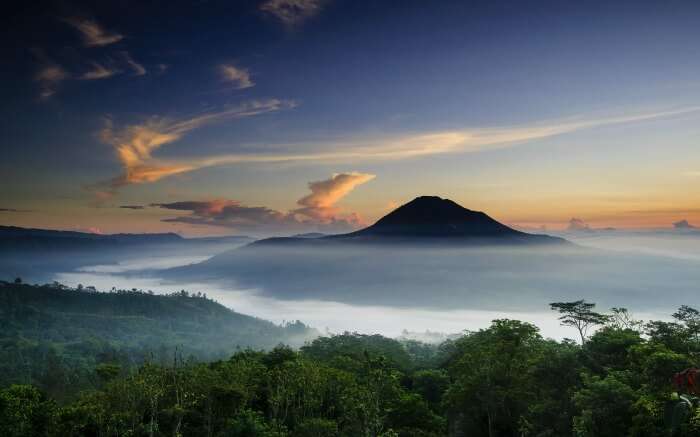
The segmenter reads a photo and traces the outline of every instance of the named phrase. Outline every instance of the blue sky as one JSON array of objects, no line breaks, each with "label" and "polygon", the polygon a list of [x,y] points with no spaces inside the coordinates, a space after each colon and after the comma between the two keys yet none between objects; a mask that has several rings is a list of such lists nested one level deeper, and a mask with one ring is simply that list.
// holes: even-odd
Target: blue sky
[{"label": "blue sky", "polygon": [[[521,2],[291,0],[187,2],[53,2],[30,4],[3,17],[6,65],[2,72],[3,148],[0,223],[113,232],[173,230],[187,234],[294,232],[305,229],[335,231],[360,226],[417,195],[436,193],[519,226],[564,226],[571,216],[583,217],[594,225],[628,227],[670,226],[674,220],[700,221],[698,185],[700,178],[700,86],[699,3],[690,1],[664,2]],[[177,202],[200,202],[200,209],[178,209],[167,206]],[[307,184],[323,181],[317,193]],[[130,161],[123,154],[137,151],[137,158]],[[299,203],[312,194],[311,206]]]}]

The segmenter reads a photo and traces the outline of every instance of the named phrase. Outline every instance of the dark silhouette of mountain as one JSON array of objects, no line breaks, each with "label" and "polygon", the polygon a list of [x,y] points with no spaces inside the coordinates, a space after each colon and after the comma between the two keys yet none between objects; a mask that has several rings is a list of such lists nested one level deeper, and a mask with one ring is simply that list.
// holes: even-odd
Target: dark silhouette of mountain
[{"label": "dark silhouette of mountain", "polygon": [[236,236],[197,238],[184,238],[174,233],[134,234],[98,234],[82,232],[25,228],[10,226],[0,226],[0,276],[12,277],[21,276],[34,281],[43,281],[51,279],[53,273],[72,270],[85,265],[109,264],[138,255],[145,256],[176,254],[198,255],[203,254],[209,255],[222,252],[252,241],[250,237]]},{"label": "dark silhouette of mountain", "polygon": [[459,238],[467,237],[488,238],[520,237],[530,235],[513,229],[496,221],[483,212],[469,210],[450,200],[434,196],[421,196],[398,208],[382,218],[373,225],[358,231],[336,237],[337,238],[375,237],[414,237]]},{"label": "dark silhouette of mountain", "polygon": [[439,244],[502,245],[546,244],[564,244],[568,242],[562,238],[522,232],[509,227],[493,219],[483,212],[469,210],[450,200],[434,196],[421,196],[398,208],[368,227],[351,233],[327,236],[310,240],[292,237],[287,238],[279,237],[255,241],[249,246],[257,246],[287,244],[323,244],[332,242],[341,243],[394,243]]},{"label": "dark silhouette of mountain", "polygon": [[99,234],[82,232],[25,228],[10,226],[0,226],[0,250],[29,250],[80,249],[100,248],[139,244],[158,244],[182,242],[183,238],[174,233],[140,234]]},{"label": "dark silhouette of mountain", "polygon": [[114,248],[129,247],[135,245],[194,244],[204,244],[245,243],[252,242],[252,238],[245,236],[234,236],[191,238],[184,238],[175,233],[155,233],[133,234],[124,233],[114,234],[100,234],[72,231],[26,228],[11,226],[0,226],[0,251],[7,250],[67,250],[74,249],[78,250],[96,248]]}]

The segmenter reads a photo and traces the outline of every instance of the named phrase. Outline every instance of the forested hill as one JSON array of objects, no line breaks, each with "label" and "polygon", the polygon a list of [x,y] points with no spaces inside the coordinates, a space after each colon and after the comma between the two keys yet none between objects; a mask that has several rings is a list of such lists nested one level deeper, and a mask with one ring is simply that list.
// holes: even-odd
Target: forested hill
[{"label": "forested hill", "polygon": [[[170,360],[176,347],[184,357],[193,356],[199,359],[211,359],[225,357],[242,348],[267,349],[281,343],[299,345],[315,335],[315,331],[298,322],[281,327],[264,320],[237,313],[200,294],[190,294],[184,291],[168,295],[155,295],[136,290],[115,290],[105,293],[89,289],[70,289],[59,284],[40,286],[0,282],[0,368],[0,382],[37,381],[47,376],[48,365],[58,365],[64,374],[85,367],[92,371],[101,360],[113,361],[115,356],[124,364],[141,364],[144,359]],[[65,376],[67,381],[81,376]]]},{"label": "forested hill", "polygon": [[[22,437],[117,436],[258,437],[629,437],[698,437],[700,428],[700,312],[690,307],[681,307],[671,321],[638,322],[625,308],[614,308],[610,314],[596,312],[594,303],[580,301],[551,303],[568,332],[580,335],[581,344],[568,340],[559,342],[541,337],[536,326],[515,320],[497,319],[487,328],[470,332],[439,345],[389,339],[381,336],[346,333],[317,339],[296,350],[281,345],[268,352],[240,351],[227,359],[206,363],[189,362],[172,355],[163,365],[150,362],[129,370],[109,360],[94,367],[92,383],[77,393],[79,387],[55,388],[56,381],[65,381],[65,374],[52,368],[39,388],[27,384],[0,386],[0,436]],[[587,336],[586,326],[598,328]]]}]

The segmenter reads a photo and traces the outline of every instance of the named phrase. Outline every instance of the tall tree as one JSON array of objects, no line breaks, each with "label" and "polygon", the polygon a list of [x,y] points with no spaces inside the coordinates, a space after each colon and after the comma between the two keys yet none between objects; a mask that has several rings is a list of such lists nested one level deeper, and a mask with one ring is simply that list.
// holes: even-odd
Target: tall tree
[{"label": "tall tree", "polygon": [[591,327],[604,324],[609,320],[609,316],[593,311],[595,303],[586,302],[584,299],[571,302],[560,302],[550,303],[551,309],[557,311],[562,315],[558,318],[563,326],[570,326],[576,328],[579,333],[581,339],[581,343],[585,344],[587,332]]}]

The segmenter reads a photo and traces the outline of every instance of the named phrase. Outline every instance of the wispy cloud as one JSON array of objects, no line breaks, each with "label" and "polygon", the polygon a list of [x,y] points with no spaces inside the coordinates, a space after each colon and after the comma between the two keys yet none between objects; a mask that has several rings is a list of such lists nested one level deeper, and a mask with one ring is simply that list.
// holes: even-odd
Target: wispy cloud
[{"label": "wispy cloud", "polygon": [[204,114],[193,118],[177,121],[154,118],[145,123],[116,130],[110,125],[102,132],[104,141],[113,145],[124,168],[124,174],[110,182],[113,187],[134,183],[154,182],[168,176],[208,167],[242,163],[309,162],[346,163],[407,159],[439,154],[456,153],[474,153],[482,151],[512,147],[538,140],[598,127],[637,122],[681,115],[700,111],[697,107],[667,111],[616,116],[605,118],[568,120],[550,123],[494,128],[478,128],[387,136],[365,137],[314,143],[277,145],[276,149],[288,151],[275,153],[239,153],[183,159],[156,159],[151,155],[154,150],[180,139],[186,133],[207,124],[229,118],[238,118],[293,107],[293,103],[277,100],[250,103],[225,111]]},{"label": "wispy cloud", "polygon": [[90,19],[85,19],[72,17],[63,20],[78,30],[82,35],[84,44],[89,47],[109,45],[120,41],[124,38],[121,34],[115,32],[111,32],[105,29],[95,21]]},{"label": "wispy cloud", "polygon": [[298,26],[308,19],[319,13],[323,5],[327,1],[323,0],[267,0],[260,5],[260,10],[270,14],[279,20],[285,25],[291,27]]},{"label": "wispy cloud", "polygon": [[235,200],[218,199],[202,201],[184,201],[151,205],[170,210],[190,212],[186,215],[163,219],[164,222],[225,227],[246,231],[265,232],[297,232],[313,230],[328,232],[342,232],[351,230],[364,225],[364,221],[355,213],[344,213],[336,204],[355,188],[373,179],[374,175],[353,172],[334,174],[330,179],[308,183],[311,193],[296,202],[303,208],[282,212],[262,206],[246,206]]},{"label": "wispy cloud", "polygon": [[146,75],[147,71],[144,66],[139,63],[133,59],[131,55],[128,52],[124,51],[120,53],[122,57],[127,66],[132,70],[134,76],[141,76]]},{"label": "wispy cloud", "polygon": [[512,147],[538,140],[598,127],[644,121],[687,114],[693,112],[700,112],[700,106],[682,109],[650,113],[616,116],[605,118],[568,120],[530,125],[493,128],[478,128],[398,135],[369,137],[341,140],[336,140],[314,144],[291,144],[286,147],[296,152],[269,154],[234,154],[214,156],[187,162],[196,163],[197,167],[204,167],[239,163],[301,161],[360,162],[376,160],[395,160],[450,153],[470,153]]},{"label": "wispy cloud", "polygon": [[154,117],[142,124],[127,126],[121,129],[116,129],[109,119],[100,136],[103,141],[113,146],[124,169],[123,174],[111,180],[108,185],[114,188],[129,184],[151,182],[157,181],[165,177],[194,170],[203,166],[204,162],[195,160],[191,162],[184,161],[176,162],[154,158],[152,155],[154,151],[167,144],[175,142],[189,132],[205,125],[226,120],[236,119],[258,115],[293,107],[295,102],[272,99],[271,100],[253,101],[219,111],[207,112],[191,117],[178,120],[171,120],[164,118]]},{"label": "wispy cloud", "polygon": [[225,64],[218,67],[223,81],[231,84],[236,89],[243,89],[253,87],[255,84],[250,77],[249,71],[231,64]]},{"label": "wispy cloud", "polygon": [[80,78],[84,80],[93,80],[106,79],[111,77],[120,72],[119,70],[113,68],[109,68],[100,63],[96,62],[90,62],[92,68],[88,71],[83,74]]},{"label": "wispy cloud", "polygon": [[122,209],[138,210],[142,210],[145,209],[145,206],[141,205],[120,205],[119,208]]},{"label": "wispy cloud", "polygon": [[47,99],[54,95],[56,92],[60,83],[69,78],[70,76],[62,67],[56,64],[49,64],[42,67],[36,75],[35,80],[39,83],[40,91],[40,99]]}]

